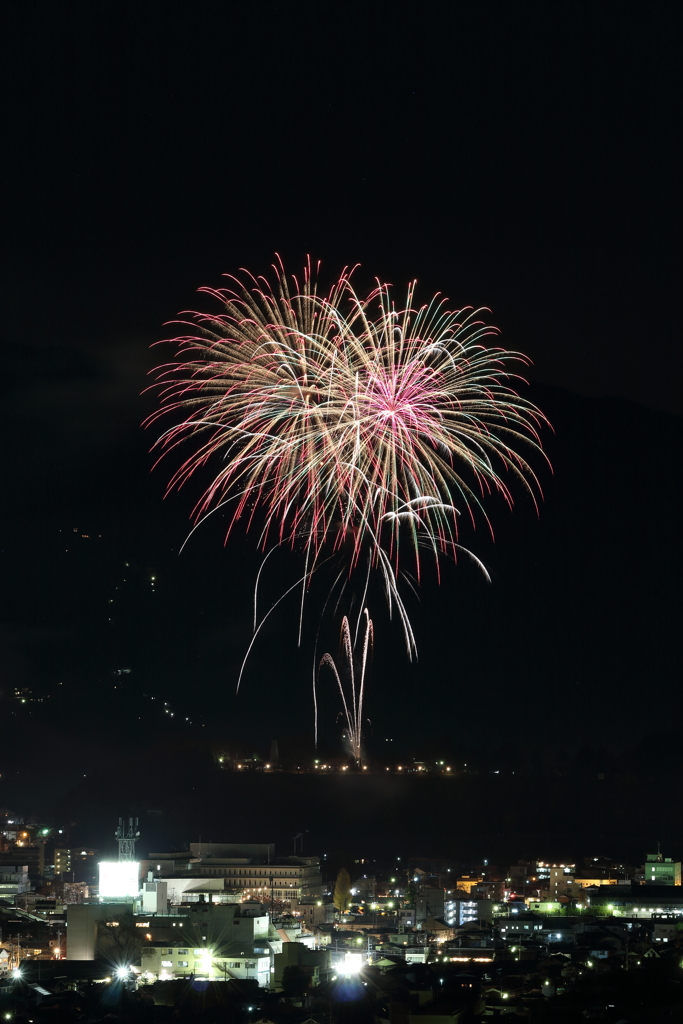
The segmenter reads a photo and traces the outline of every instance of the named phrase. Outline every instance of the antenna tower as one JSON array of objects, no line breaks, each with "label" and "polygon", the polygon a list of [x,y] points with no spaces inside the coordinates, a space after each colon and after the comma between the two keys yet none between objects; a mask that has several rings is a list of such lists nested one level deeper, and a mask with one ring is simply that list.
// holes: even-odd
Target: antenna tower
[{"label": "antenna tower", "polygon": [[138,827],[138,818],[129,817],[126,823],[121,817],[115,834],[119,847],[119,862],[133,862],[135,859],[135,844],[140,835]]}]

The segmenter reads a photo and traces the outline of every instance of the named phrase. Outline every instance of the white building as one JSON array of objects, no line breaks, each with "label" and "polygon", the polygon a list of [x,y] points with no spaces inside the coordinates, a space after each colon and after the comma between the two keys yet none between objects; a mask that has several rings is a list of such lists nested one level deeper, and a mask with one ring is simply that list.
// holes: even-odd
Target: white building
[{"label": "white building", "polygon": [[142,883],[141,900],[141,909],[143,914],[166,914],[168,907],[168,883],[164,881],[156,881],[149,880]]},{"label": "white building", "polygon": [[224,980],[243,979],[256,980],[261,987],[269,987],[271,977],[271,951],[258,953],[252,950],[246,951],[235,945],[215,947],[193,947],[178,941],[162,945],[146,946],[143,951],[141,962],[142,973],[148,980],[181,978],[191,976],[211,980]]},{"label": "white building", "polygon": [[443,918],[450,927],[460,927],[474,924],[480,921],[491,921],[494,907],[490,900],[447,899],[444,904],[444,911]]},{"label": "white building", "polygon": [[157,917],[152,916],[145,923],[145,942],[141,957],[142,972],[149,979],[168,979],[192,976],[215,980],[247,979],[256,980],[261,987],[268,987],[270,980],[273,953],[282,947],[282,939],[259,904],[225,905],[205,901],[187,906],[179,913]]},{"label": "white building", "polygon": [[0,897],[14,897],[29,890],[28,865],[3,865],[0,869]]},{"label": "white building", "polygon": [[167,880],[169,885],[169,898],[172,903],[180,902],[185,891],[210,882],[220,891],[237,890],[249,897],[285,901],[309,899],[322,896],[323,890],[319,858],[298,856],[275,858],[274,844],[235,844],[191,843],[189,851],[167,852],[152,852],[148,860],[142,862],[143,877],[151,870],[155,878]]}]

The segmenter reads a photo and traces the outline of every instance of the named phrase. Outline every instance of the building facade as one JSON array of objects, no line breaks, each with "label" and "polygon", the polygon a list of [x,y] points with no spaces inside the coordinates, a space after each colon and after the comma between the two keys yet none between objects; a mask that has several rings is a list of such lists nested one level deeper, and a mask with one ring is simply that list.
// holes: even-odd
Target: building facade
[{"label": "building facade", "polygon": [[644,884],[653,885],[681,886],[681,862],[675,862],[670,858],[665,858],[659,853],[656,854],[647,854],[644,869]]},{"label": "building facade", "polygon": [[151,870],[155,879],[169,879],[169,900],[173,903],[179,902],[185,889],[197,886],[182,884],[193,880],[213,880],[217,889],[242,891],[246,897],[265,900],[300,901],[322,896],[323,889],[319,858],[298,856],[276,858],[274,844],[230,844],[192,843],[188,851],[176,852],[154,852],[140,865],[144,876]]}]

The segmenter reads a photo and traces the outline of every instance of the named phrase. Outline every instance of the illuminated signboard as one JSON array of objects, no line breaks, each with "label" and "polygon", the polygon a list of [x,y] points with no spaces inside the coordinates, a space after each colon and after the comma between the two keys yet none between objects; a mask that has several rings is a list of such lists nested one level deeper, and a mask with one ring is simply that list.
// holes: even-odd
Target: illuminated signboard
[{"label": "illuminated signboard", "polygon": [[139,862],[120,862],[99,862],[99,894],[102,899],[137,897],[139,890]]}]

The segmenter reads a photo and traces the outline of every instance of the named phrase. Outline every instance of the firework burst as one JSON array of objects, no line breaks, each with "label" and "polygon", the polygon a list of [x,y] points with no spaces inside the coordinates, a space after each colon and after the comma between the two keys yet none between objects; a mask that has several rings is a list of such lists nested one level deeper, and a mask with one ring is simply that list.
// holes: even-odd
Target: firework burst
[{"label": "firework burst", "polygon": [[373,565],[381,568],[392,594],[406,540],[419,579],[421,550],[430,549],[438,564],[440,554],[458,553],[457,514],[488,520],[483,503],[495,491],[511,506],[512,493],[505,478],[510,472],[535,499],[541,488],[522,451],[540,449],[538,431],[544,420],[543,413],[517,393],[511,365],[529,363],[523,355],[482,344],[499,333],[482,319],[483,310],[448,311],[443,297],[416,307],[413,284],[397,307],[390,286],[379,282],[364,298],[358,295],[346,270],[326,295],[319,294],[316,273],[308,262],[301,282],[287,277],[281,264],[275,267],[274,284],[246,273],[223,289],[201,289],[217,306],[216,312],[195,312],[180,322],[187,331],[175,338],[177,361],[157,368],[161,405],[149,423],[168,413],[177,421],[156,442],[167,453],[190,441],[192,451],[172,476],[168,489],[184,485],[200,467],[223,461],[195,509],[196,524],[220,507],[229,511],[228,532],[238,520],[259,524],[260,542],[289,543],[306,551],[306,580],[329,551],[348,550],[349,569],[355,567],[366,549]]}]

